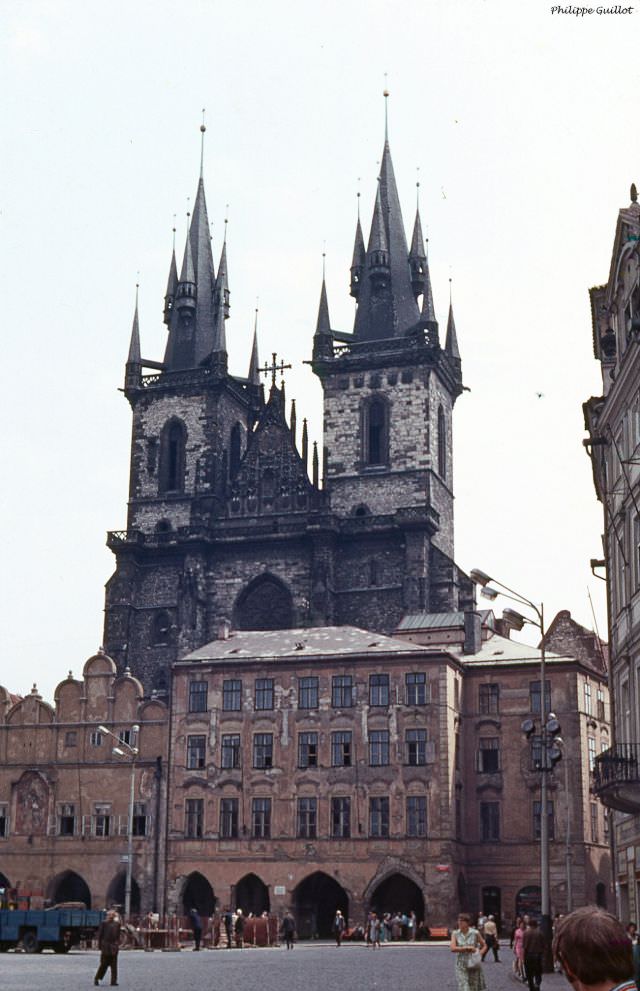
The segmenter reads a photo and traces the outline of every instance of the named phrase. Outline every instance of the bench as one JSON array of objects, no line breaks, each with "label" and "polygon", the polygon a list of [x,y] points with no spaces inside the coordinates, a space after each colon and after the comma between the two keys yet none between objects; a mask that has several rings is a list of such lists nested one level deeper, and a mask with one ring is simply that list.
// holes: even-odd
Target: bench
[{"label": "bench", "polygon": [[445,926],[429,926],[430,931],[429,938],[431,940],[449,940],[451,934],[449,928]]}]

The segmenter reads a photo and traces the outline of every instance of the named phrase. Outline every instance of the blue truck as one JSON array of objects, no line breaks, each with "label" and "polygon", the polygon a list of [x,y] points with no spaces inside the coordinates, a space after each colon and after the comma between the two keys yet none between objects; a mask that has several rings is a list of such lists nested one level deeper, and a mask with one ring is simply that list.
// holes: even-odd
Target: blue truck
[{"label": "blue truck", "polygon": [[0,910],[0,952],[5,952],[21,944],[25,953],[37,953],[48,947],[57,953],[65,953],[82,940],[93,938],[105,915],[104,911],[75,908],[52,908],[43,910]]}]

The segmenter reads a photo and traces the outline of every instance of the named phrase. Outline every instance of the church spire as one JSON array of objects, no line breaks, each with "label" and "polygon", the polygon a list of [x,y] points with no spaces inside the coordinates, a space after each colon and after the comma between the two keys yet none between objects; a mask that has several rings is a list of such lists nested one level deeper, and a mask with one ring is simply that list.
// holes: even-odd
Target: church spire
[{"label": "church spire", "polygon": [[325,274],[325,256],[323,253],[323,274],[318,314],[314,339],[313,350],[314,356],[331,356],[333,352],[333,337],[330,324]]},{"label": "church spire", "polygon": [[437,327],[432,287],[429,268],[428,257],[425,257],[424,268],[424,275],[423,298],[421,316],[422,323],[431,324]]},{"label": "church spire", "polygon": [[457,338],[454,316],[453,312],[452,301],[450,300],[449,312],[448,317],[445,344],[445,351],[453,358],[460,360],[460,355]]},{"label": "church spire", "polygon": [[171,321],[171,314],[174,306],[178,283],[177,267],[175,251],[175,226],[173,229],[173,246],[164,304],[164,323],[168,326]]},{"label": "church spire", "polygon": [[416,299],[425,292],[425,273],[426,259],[419,207],[417,205],[410,251],[409,254],[409,262],[411,273],[411,282],[414,295]]},{"label": "church spire", "polygon": [[127,361],[127,365],[135,364],[140,366],[141,362],[141,352],[139,330],[138,296],[139,288],[138,283],[136,287],[135,305],[129,351]]},{"label": "church spire", "polygon": [[257,329],[258,311],[256,307],[255,314],[254,330],[248,377],[248,380],[252,385],[259,386],[260,382],[259,359],[258,348]]},{"label": "church spire", "polygon": [[366,257],[366,251],[360,218],[359,203],[360,194],[358,191],[358,214],[351,269],[350,295],[358,300]]}]

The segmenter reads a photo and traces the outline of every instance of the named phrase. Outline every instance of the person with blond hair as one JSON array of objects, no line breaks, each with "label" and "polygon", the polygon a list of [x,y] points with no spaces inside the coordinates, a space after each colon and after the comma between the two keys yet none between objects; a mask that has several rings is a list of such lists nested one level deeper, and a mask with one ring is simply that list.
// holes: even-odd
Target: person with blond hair
[{"label": "person with blond hair", "polygon": [[586,906],[563,917],[557,924],[553,942],[553,955],[559,962],[567,979],[576,991],[637,991],[634,979],[633,947],[625,928],[613,915],[595,906]]}]

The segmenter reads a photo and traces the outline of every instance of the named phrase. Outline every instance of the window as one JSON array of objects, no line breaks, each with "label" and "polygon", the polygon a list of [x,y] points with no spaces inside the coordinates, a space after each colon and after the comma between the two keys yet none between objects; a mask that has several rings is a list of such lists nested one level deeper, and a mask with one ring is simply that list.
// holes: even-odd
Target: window
[{"label": "window", "polygon": [[446,479],[447,455],[447,447],[446,424],[444,411],[441,404],[438,409],[437,420],[437,440],[438,448],[437,452],[438,472],[441,478]]},{"label": "window", "polygon": [[389,678],[388,674],[372,674],[369,678],[369,704],[372,706],[389,706]]},{"label": "window", "polygon": [[331,733],[331,762],[333,767],[347,766],[351,766],[352,762],[352,735],[351,731],[340,731]]},{"label": "window", "polygon": [[373,397],[363,408],[362,424],[363,430],[363,460],[366,465],[382,465],[388,462],[388,429],[387,424],[388,414],[387,405],[384,399],[380,397]]},{"label": "window", "polygon": [[313,839],[317,838],[317,798],[299,798],[297,804],[297,834],[299,838],[309,839]]},{"label": "window", "polygon": [[598,688],[596,693],[597,717],[599,721],[605,721],[605,697],[603,688]]},{"label": "window", "polygon": [[205,767],[206,757],[206,735],[194,735],[187,737],[187,769],[201,769]]},{"label": "window", "polygon": [[222,769],[238,769],[241,765],[240,756],[241,752],[240,747],[240,734],[223,734],[221,738],[221,765]]},{"label": "window", "polygon": [[[541,711],[541,700],[540,681],[530,682],[530,713],[540,715]],[[545,680],[545,716],[551,711],[551,688],[550,681]]]},{"label": "window", "polygon": [[102,745],[103,741],[103,734],[99,731],[91,731],[89,735],[89,741],[91,746],[98,747]]},{"label": "window", "polygon": [[186,431],[183,424],[177,420],[170,420],[163,428],[160,443],[160,470],[159,487],[160,493],[175,492],[183,491],[184,485],[184,472]]},{"label": "window", "polygon": [[598,842],[598,803],[590,803],[590,811],[591,833],[591,840],[594,844]]},{"label": "window", "polygon": [[75,804],[66,803],[59,806],[59,815],[58,834],[61,836],[74,836],[76,832],[76,823]]},{"label": "window", "polygon": [[369,803],[369,833],[371,837],[380,838],[389,838],[389,797],[384,797],[371,797]]},{"label": "window", "polygon": [[332,679],[332,706],[335,708],[348,708],[353,707],[355,701],[354,696],[354,689],[352,676],[334,676]]},{"label": "window", "polygon": [[477,768],[479,773],[496,773],[500,771],[500,759],[499,738],[481,738],[479,741],[478,756],[478,766]]},{"label": "window", "polygon": [[585,712],[587,716],[592,716],[592,697],[591,684],[587,680],[584,684],[584,704]]},{"label": "window", "polygon": [[417,706],[425,705],[427,701],[427,691],[426,674],[423,672],[410,672],[405,675],[405,688],[406,704]]},{"label": "window", "polygon": [[535,735],[530,738],[531,752],[531,769],[538,771],[542,769],[543,765],[543,758],[542,737],[539,735]]},{"label": "window", "polygon": [[350,817],[350,799],[347,797],[331,798],[331,837],[338,839],[350,838],[351,834]]},{"label": "window", "polygon": [[238,812],[239,804],[237,798],[222,798],[220,804],[220,837],[226,839],[233,839],[238,837]]},{"label": "window", "polygon": [[318,736],[317,732],[304,732],[299,734],[298,739],[298,764],[299,768],[318,767]]},{"label": "window", "polygon": [[152,620],[151,639],[152,644],[161,646],[170,644],[171,638],[171,616],[167,610],[161,610],[154,615]]},{"label": "window", "polygon": [[420,766],[426,764],[426,753],[427,733],[425,729],[412,729],[406,731],[405,740],[406,764],[413,766]]},{"label": "window", "polygon": [[372,766],[385,766],[389,764],[389,730],[378,730],[376,731],[371,731],[369,737],[369,764]]},{"label": "window", "polygon": [[204,800],[200,798],[196,799],[186,799],[185,804],[185,838],[202,838],[203,834]]},{"label": "window", "polygon": [[418,795],[409,795],[406,800],[406,823],[407,835],[410,837],[426,837],[427,833],[426,804],[426,796]]},{"label": "window", "polygon": [[264,679],[256,679],[255,684],[255,710],[270,710],[274,708],[274,683],[273,679],[262,678]]},{"label": "window", "polygon": [[77,747],[77,731],[73,730],[74,731],[65,731],[65,747]]},{"label": "window", "polygon": [[207,705],[208,683],[205,681],[191,681],[189,684],[189,698],[188,707],[190,713],[207,712]]},{"label": "window", "polygon": [[252,801],[252,838],[263,839],[270,838],[271,832],[271,798],[254,798]]},{"label": "window", "polygon": [[595,766],[596,752],[596,741],[594,736],[588,736],[588,754],[589,768],[590,772],[593,772]]},{"label": "window", "polygon": [[609,839],[609,810],[605,807],[603,810],[603,825],[604,837],[606,843]]},{"label": "window", "polygon": [[223,686],[222,705],[223,711],[241,711],[242,682],[238,679],[230,679],[223,681]]},{"label": "window", "polygon": [[145,802],[134,802],[133,810],[132,831],[132,835],[140,837],[146,836],[148,832],[148,826],[147,807]]},{"label": "window", "polygon": [[[533,802],[533,835],[535,840],[539,840],[541,835],[541,802],[537,800]],[[550,840],[555,839],[555,826],[554,803],[548,800],[546,801],[547,811],[548,835]]]},{"label": "window", "polygon": [[489,684],[481,684],[479,687],[479,714],[492,716],[499,714],[499,685],[491,683]]},{"label": "window", "polygon": [[313,709],[318,708],[319,702],[319,683],[317,677],[303,677],[298,679],[298,708],[303,709]]},{"label": "window", "polygon": [[9,834],[9,812],[8,805],[4,804],[0,804],[0,838],[6,838]]},{"label": "window", "polygon": [[132,746],[133,733],[131,729],[123,729],[119,731],[118,736],[119,742],[128,746]]},{"label": "window", "polygon": [[253,764],[254,768],[263,769],[270,769],[273,765],[273,734],[269,733],[259,733],[254,735],[253,744]]},{"label": "window", "polygon": [[94,807],[94,835],[97,837],[108,837],[111,832],[111,806],[108,804],[96,804]]},{"label": "window", "polygon": [[485,841],[492,842],[500,840],[500,806],[498,802],[480,802],[480,840]]}]

